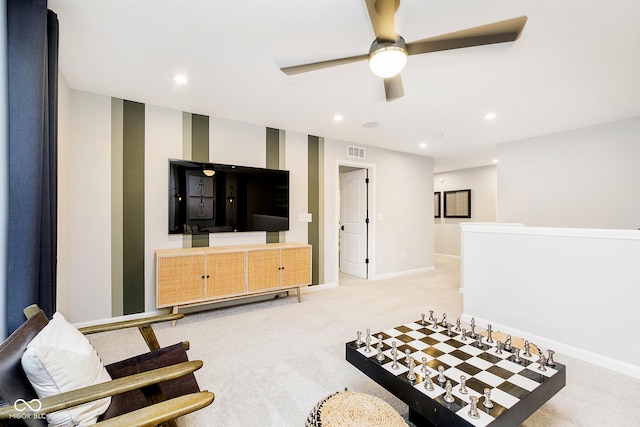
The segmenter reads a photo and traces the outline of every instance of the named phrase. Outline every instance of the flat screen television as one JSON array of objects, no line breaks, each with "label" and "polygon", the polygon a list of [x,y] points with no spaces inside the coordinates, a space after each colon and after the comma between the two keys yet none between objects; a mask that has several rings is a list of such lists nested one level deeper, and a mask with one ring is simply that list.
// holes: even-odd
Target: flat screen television
[{"label": "flat screen television", "polygon": [[169,211],[168,230],[170,234],[193,234],[223,232],[269,231],[282,231],[289,230],[289,171],[222,164],[169,159]]}]

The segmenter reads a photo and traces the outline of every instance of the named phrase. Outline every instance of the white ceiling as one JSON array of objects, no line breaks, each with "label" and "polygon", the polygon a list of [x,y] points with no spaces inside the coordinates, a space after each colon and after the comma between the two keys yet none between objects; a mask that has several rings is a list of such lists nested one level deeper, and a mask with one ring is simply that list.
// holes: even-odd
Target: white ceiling
[{"label": "white ceiling", "polygon": [[[374,37],[364,0],[49,0],[49,8],[58,13],[60,24],[60,67],[71,88],[207,115],[428,156],[435,158],[435,172],[491,164],[497,144],[634,116],[640,115],[640,0],[403,0],[396,15],[396,30],[408,42],[525,15],[529,18],[520,40],[511,43],[410,56],[402,75],[406,96],[387,104],[382,81],[370,72],[366,61],[293,76],[282,74],[282,67],[367,53]],[[171,79],[184,73],[190,81],[181,87]],[[378,128],[363,128],[366,122],[380,122]],[[498,115],[493,121],[483,118],[488,111]],[[334,122],[333,115],[342,114],[344,121]]]}]

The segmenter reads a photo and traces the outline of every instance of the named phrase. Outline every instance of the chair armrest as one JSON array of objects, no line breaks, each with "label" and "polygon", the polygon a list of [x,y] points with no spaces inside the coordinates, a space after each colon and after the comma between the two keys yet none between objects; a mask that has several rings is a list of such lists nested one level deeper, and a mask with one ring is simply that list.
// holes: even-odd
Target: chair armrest
[{"label": "chair armrest", "polygon": [[184,317],[184,314],[176,313],[174,314],[169,314],[128,320],[78,328],[80,332],[86,335],[90,334],[117,330],[134,327],[138,327],[139,328],[152,325],[151,324],[169,321],[175,321]]},{"label": "chair armrest", "polygon": [[205,407],[212,403],[215,397],[213,393],[206,391],[184,395],[124,414],[95,424],[98,427],[153,427],[170,420]]},{"label": "chair armrest", "polygon": [[165,381],[175,379],[194,372],[203,366],[203,362],[198,359],[128,376],[59,394],[40,399],[41,406],[38,411],[29,411],[24,403],[7,406],[0,408],[0,419],[4,419],[29,414],[44,414],[76,406],[85,403],[122,393]]},{"label": "chair armrest", "polygon": [[[157,316],[135,319],[98,325],[91,326],[87,327],[79,328],[80,332],[86,335],[96,333],[118,330],[128,328],[137,327],[145,341],[150,351],[152,351],[160,348],[157,338],[153,329],[152,324],[162,322],[170,321],[175,322],[185,316],[182,314],[176,313]],[[185,349],[189,349],[189,344],[185,342]]]},{"label": "chair armrest", "polygon": [[[96,333],[119,330],[128,328],[137,327],[144,339],[150,351],[152,351],[160,348],[156,335],[151,325],[157,323],[170,321],[174,324],[178,320],[184,317],[184,314],[174,313],[170,314],[134,319],[90,326],[77,329],[85,335]],[[25,308],[23,312],[28,319],[42,311],[36,303]],[[185,350],[189,350],[189,343],[184,341]]]}]

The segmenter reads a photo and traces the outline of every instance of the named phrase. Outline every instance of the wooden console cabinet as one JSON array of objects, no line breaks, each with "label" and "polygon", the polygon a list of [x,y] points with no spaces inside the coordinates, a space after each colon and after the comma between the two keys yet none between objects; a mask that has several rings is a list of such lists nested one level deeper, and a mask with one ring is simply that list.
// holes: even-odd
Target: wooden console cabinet
[{"label": "wooden console cabinet", "polygon": [[311,283],[311,245],[296,243],[273,243],[269,244],[222,247],[212,247],[156,250],[155,258],[156,307],[172,307],[174,314],[182,307],[190,306],[257,295],[275,293],[295,289],[300,302],[300,287]]}]

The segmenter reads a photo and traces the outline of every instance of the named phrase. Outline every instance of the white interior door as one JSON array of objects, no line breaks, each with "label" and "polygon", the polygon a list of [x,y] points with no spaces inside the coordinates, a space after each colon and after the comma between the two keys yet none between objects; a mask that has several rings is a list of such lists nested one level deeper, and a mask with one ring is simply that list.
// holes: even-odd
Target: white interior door
[{"label": "white interior door", "polygon": [[367,169],[360,169],[355,171],[341,174],[341,194],[340,269],[343,273],[367,279],[367,182]]}]

